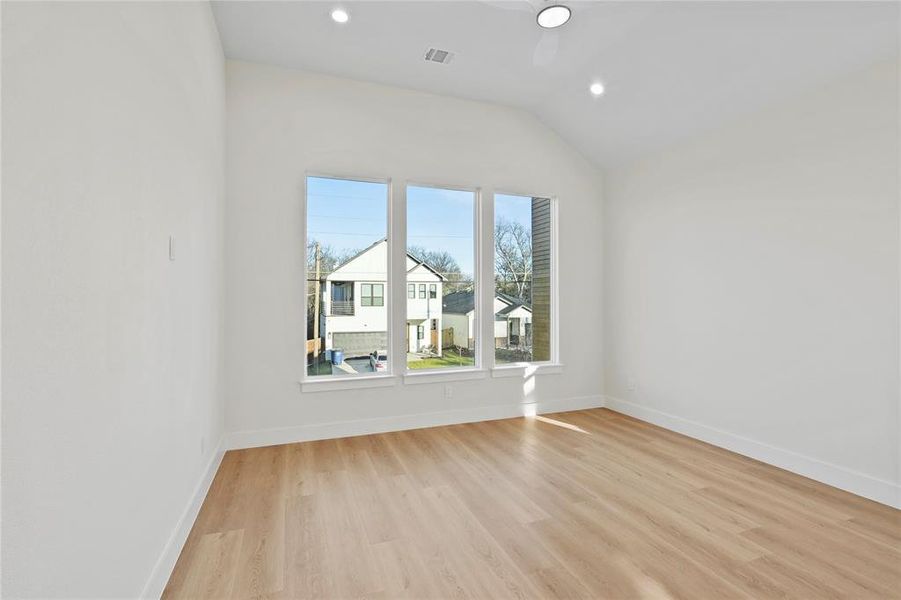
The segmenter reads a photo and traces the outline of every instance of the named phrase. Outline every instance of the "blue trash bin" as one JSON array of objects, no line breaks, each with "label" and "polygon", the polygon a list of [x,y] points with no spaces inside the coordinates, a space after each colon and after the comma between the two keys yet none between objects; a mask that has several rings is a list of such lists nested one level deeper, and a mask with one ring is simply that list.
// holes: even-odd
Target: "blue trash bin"
[{"label": "blue trash bin", "polygon": [[343,363],[344,359],[344,351],[339,349],[333,349],[332,352],[332,365],[339,365]]},{"label": "blue trash bin", "polygon": [[331,362],[332,360],[332,350],[330,349],[326,349],[325,352],[325,358],[326,362]]}]

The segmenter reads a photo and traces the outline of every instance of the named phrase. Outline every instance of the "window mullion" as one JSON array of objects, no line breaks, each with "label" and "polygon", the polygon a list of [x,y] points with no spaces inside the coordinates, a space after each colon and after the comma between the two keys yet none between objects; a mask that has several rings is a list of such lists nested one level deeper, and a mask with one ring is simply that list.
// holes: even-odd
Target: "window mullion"
[{"label": "window mullion", "polygon": [[387,297],[389,309],[389,369],[394,373],[403,373],[406,369],[406,360],[405,333],[407,308],[406,255],[406,187],[402,179],[395,179],[390,187],[389,232],[389,244],[390,254]]},{"label": "window mullion", "polygon": [[479,275],[477,285],[476,321],[480,334],[477,338],[477,362],[482,368],[491,369],[495,366],[494,344],[494,190],[490,188],[482,188],[480,196],[479,208],[481,219],[477,220],[479,225],[477,233],[479,237],[478,253],[479,267]]}]

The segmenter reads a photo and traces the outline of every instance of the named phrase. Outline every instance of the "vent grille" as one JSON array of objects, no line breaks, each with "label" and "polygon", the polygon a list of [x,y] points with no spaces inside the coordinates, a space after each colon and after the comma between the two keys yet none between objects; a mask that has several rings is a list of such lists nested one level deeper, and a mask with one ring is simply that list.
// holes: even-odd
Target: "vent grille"
[{"label": "vent grille", "polygon": [[425,55],[425,61],[435,62],[443,64],[449,64],[455,55],[453,53],[448,51],[434,48],[430,48]]}]

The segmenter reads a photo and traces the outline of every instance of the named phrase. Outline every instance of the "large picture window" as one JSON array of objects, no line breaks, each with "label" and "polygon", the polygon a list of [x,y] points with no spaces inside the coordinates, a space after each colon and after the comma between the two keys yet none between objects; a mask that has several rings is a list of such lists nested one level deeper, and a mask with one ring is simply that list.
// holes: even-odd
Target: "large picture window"
[{"label": "large picture window", "polygon": [[306,178],[306,349],[308,377],[334,377],[368,374],[387,369],[386,356],[389,338],[386,299],[388,264],[387,218],[388,186],[386,182],[374,182],[311,176]]},{"label": "large picture window", "polygon": [[[554,202],[549,198],[502,194],[494,195],[494,224],[486,231],[480,224],[477,191],[408,184],[405,195],[406,239],[394,255],[399,262],[405,251],[404,285],[397,281],[406,316],[401,322],[404,310],[392,320],[389,268],[392,263],[389,256],[389,184],[385,182],[310,176],[306,180],[305,222],[306,256],[305,269],[306,309],[306,379],[324,380],[395,371],[397,364],[417,373],[475,368],[479,356],[500,367],[511,364],[552,362],[556,359]],[[494,284],[477,290],[479,243],[494,244]],[[471,373],[447,374],[443,377],[470,377]],[[410,381],[429,381],[416,375]]]},{"label": "large picture window", "polygon": [[494,248],[495,254],[494,342],[496,364],[523,362],[542,362],[552,360],[553,325],[552,321],[553,249],[553,218],[552,201],[548,198],[495,194]]},{"label": "large picture window", "polygon": [[407,186],[407,285],[417,285],[418,297],[407,301],[407,367],[412,370],[462,368],[474,366],[476,329],[475,319],[476,293],[474,278],[476,192],[471,191],[419,186]]}]

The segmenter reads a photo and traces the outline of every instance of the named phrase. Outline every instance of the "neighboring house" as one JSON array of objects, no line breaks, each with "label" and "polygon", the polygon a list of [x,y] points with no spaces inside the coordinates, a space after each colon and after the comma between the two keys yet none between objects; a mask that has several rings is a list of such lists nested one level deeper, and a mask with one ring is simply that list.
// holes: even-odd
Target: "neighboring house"
[{"label": "neighboring house", "polygon": [[[520,300],[506,294],[496,293],[494,300],[494,345],[499,348],[530,348],[532,343],[532,309]],[[445,337],[445,346],[455,345],[474,348],[474,295],[472,291],[462,291],[449,294],[443,298],[443,315],[446,328],[452,330],[452,334]]]},{"label": "neighboring house", "polygon": [[[323,281],[320,335],[325,339],[325,349],[342,349],[347,357],[365,356],[376,350],[387,350],[387,311],[385,303],[387,279],[387,242],[382,240],[367,248],[332,271]],[[441,305],[443,277],[427,264],[407,253],[407,316],[406,339],[408,352],[420,352],[430,348],[435,354],[441,355],[442,311]]]}]

